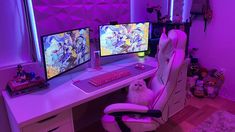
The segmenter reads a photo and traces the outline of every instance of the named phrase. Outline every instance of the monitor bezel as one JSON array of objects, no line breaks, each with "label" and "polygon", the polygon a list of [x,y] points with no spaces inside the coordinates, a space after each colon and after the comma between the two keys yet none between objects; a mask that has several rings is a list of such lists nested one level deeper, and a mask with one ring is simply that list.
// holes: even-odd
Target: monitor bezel
[{"label": "monitor bezel", "polygon": [[[58,32],[47,34],[43,35],[42,34],[40,38],[41,40],[42,52],[43,58],[43,62],[45,75],[46,81],[48,81],[63,74],[72,70],[78,67],[79,66],[80,66],[90,61],[91,61],[91,50],[90,35],[90,28],[86,27],[82,28],[76,28],[68,30],[66,30]],[[50,78],[48,78],[47,73],[46,65],[45,54],[44,49],[45,49],[44,47],[43,38],[47,36],[58,34],[66,32],[68,32],[76,30],[80,30],[83,29],[88,29],[89,33],[88,31],[89,35],[89,50],[90,56],[88,60],[84,61],[84,62],[79,64],[74,67],[69,69],[54,76]]]},{"label": "monitor bezel", "polygon": [[128,52],[126,53],[114,54],[102,56],[101,53],[101,47],[100,32],[100,27],[103,26],[115,25],[113,26],[117,25],[132,24],[147,23],[149,24],[148,30],[150,33],[150,22],[134,22],[130,23],[123,23],[113,24],[99,25],[98,27],[99,31],[98,29],[99,33],[99,47],[98,47],[100,51],[100,57],[106,57],[113,56],[124,55],[136,53],[141,52],[145,52],[149,50],[149,41],[150,35],[148,32],[148,40],[147,49],[142,51]]}]

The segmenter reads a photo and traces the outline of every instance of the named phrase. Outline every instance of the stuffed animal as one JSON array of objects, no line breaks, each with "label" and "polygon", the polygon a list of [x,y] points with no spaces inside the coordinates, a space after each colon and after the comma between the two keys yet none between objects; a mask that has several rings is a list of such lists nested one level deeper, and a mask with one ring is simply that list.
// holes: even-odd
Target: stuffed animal
[{"label": "stuffed animal", "polygon": [[204,78],[204,87],[207,93],[208,97],[215,98],[219,93],[219,91],[222,86],[224,82],[224,76],[223,71],[218,71],[217,69],[213,69],[208,72],[209,74],[208,76]]},{"label": "stuffed animal", "polygon": [[216,83],[216,87],[221,88],[224,82],[224,75],[223,71],[213,70],[212,74],[211,72],[212,76],[211,74],[212,77],[216,78],[217,82]]},{"label": "stuffed animal", "polygon": [[203,80],[205,78],[208,76],[208,70],[205,68],[200,68],[200,74],[199,78]]},{"label": "stuffed animal", "polygon": [[205,97],[205,93],[203,85],[203,80],[198,80],[197,79],[196,84],[193,94],[197,97],[201,98]]},{"label": "stuffed animal", "polygon": [[215,97],[218,95],[218,89],[215,87],[217,82],[216,78],[209,76],[205,78],[204,81],[204,87],[206,91],[208,97],[214,98]]},{"label": "stuffed animal", "polygon": [[191,58],[191,61],[188,68],[188,76],[192,76],[191,77],[196,75],[200,76],[200,66],[198,62],[198,59],[196,58]]},{"label": "stuffed animal", "polygon": [[129,103],[133,103],[135,104],[147,106],[151,104],[153,100],[154,96],[154,94],[152,90],[148,89],[144,80],[137,80],[133,82],[130,85],[128,94],[127,99],[127,100]]}]

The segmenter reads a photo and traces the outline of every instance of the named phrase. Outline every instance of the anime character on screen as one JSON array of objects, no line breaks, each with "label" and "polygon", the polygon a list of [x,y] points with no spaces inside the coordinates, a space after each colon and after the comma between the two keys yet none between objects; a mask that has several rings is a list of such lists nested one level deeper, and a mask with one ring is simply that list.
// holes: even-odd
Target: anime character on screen
[{"label": "anime character on screen", "polygon": [[86,49],[87,49],[86,40],[84,36],[79,36],[76,41],[77,46],[75,47],[77,47],[76,52],[76,53],[78,57],[77,58],[77,62],[80,63],[84,63],[82,62],[86,61],[86,56],[87,54]]},{"label": "anime character on screen", "polygon": [[135,28],[133,28],[131,35],[131,40],[132,46],[130,47],[130,51],[134,52],[137,51],[142,51],[147,50],[148,34],[148,25],[146,24],[139,23],[141,24],[137,24]]},{"label": "anime character on screen", "polygon": [[102,49],[101,55],[109,55],[126,53],[130,52],[143,51],[147,49],[148,30],[148,26],[149,25],[140,23],[141,24],[128,24],[116,25],[112,25],[102,26],[100,29],[101,39],[100,37],[101,43],[101,51]]},{"label": "anime character on screen", "polygon": [[69,69],[74,67],[79,64],[89,59],[89,55],[87,55],[89,51],[89,46],[85,43],[87,43],[87,37],[88,39],[86,32],[82,30],[74,30],[76,31],[67,32],[59,34],[48,36],[43,40],[44,42],[45,57],[47,70],[47,74],[49,78],[54,76]]},{"label": "anime character on screen", "polygon": [[101,39],[102,47],[101,47],[105,54],[109,55],[110,54],[117,54],[125,52],[127,52],[127,50],[129,46],[128,40],[129,40],[128,30],[126,26],[127,25],[112,25],[110,26],[103,26],[101,29]]},{"label": "anime character on screen", "polygon": [[141,29],[137,28],[138,29],[134,29],[131,34],[131,40],[130,40],[132,44],[130,48],[129,47],[129,51],[133,52],[136,51],[141,51],[141,47],[140,49],[141,45],[145,42],[142,41],[145,41],[141,38],[143,38],[143,33]]},{"label": "anime character on screen", "polygon": [[113,53],[114,50],[115,52],[115,45],[117,42],[117,29],[116,31],[115,27],[111,26],[104,26],[102,27],[101,28],[100,32],[101,36],[101,40],[100,38],[102,44],[101,47],[101,48],[104,52],[104,54],[108,55]]}]

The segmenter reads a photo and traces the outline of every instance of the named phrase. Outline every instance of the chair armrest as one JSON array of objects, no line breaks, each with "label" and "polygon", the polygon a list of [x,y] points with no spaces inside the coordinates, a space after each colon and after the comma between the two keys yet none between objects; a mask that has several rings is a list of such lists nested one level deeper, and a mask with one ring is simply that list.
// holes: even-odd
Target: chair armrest
[{"label": "chair armrest", "polygon": [[139,105],[130,103],[115,103],[117,104],[112,104],[108,106],[104,109],[104,113],[107,114],[117,112],[123,112],[127,111],[126,112],[128,111],[141,112],[141,113],[146,112],[150,109],[146,106]]},{"label": "chair armrest", "polygon": [[147,107],[145,106],[139,105],[128,103],[118,103],[110,105],[109,106],[105,108],[104,112],[105,114],[109,114],[115,116],[121,116],[125,115],[136,114],[144,116],[156,117],[157,118],[161,117],[162,114],[160,110],[151,110]]}]

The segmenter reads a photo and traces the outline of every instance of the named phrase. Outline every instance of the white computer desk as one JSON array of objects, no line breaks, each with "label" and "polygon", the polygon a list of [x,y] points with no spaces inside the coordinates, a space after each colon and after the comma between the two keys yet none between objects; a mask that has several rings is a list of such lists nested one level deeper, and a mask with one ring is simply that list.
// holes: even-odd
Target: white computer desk
[{"label": "white computer desk", "polygon": [[[111,85],[101,89],[97,89],[97,90],[91,93],[86,93],[80,89],[73,85],[73,81],[77,80],[81,80],[95,76],[103,73],[121,68],[138,62],[142,62],[152,66],[157,67],[157,63],[155,58],[147,57],[143,58],[134,57],[125,59],[116,62],[107,64],[102,66],[103,70],[88,70],[88,69],[71,74],[65,75],[51,80],[49,88],[44,90],[33,93],[12,98],[8,94],[5,90],[2,93],[6,106],[12,130],[15,131],[46,131],[57,129],[61,131],[65,130],[67,131],[73,129],[72,113],[71,115],[72,108],[79,105],[95,99],[107,94],[118,90],[130,84],[134,80],[142,78],[146,78],[151,76],[155,73],[157,68],[147,72],[144,72],[138,75],[117,83]],[[58,125],[62,125],[65,124],[65,126],[57,127]],[[63,122],[60,120],[66,120]],[[43,120],[48,119],[49,120]]]}]

